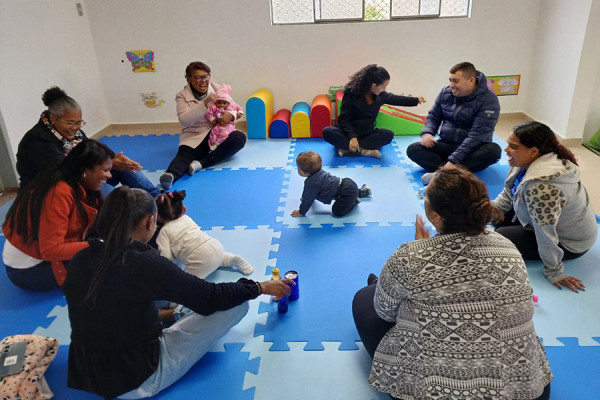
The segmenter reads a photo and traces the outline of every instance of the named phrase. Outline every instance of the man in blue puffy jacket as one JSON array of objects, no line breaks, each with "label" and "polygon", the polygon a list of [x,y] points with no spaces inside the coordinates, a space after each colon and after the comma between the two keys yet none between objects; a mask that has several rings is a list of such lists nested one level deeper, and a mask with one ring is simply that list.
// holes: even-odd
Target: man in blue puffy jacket
[{"label": "man in blue puffy jacket", "polygon": [[[463,62],[451,67],[448,86],[442,89],[429,113],[419,141],[410,145],[407,150],[408,157],[427,171],[434,171],[448,163],[459,164],[473,172],[480,171],[497,162],[501,155],[501,147],[492,141],[493,133],[499,117],[500,107],[497,96],[488,89],[485,75],[468,62]],[[434,172],[423,174],[422,180],[424,184],[428,184]],[[440,139],[434,138],[437,133]]]}]

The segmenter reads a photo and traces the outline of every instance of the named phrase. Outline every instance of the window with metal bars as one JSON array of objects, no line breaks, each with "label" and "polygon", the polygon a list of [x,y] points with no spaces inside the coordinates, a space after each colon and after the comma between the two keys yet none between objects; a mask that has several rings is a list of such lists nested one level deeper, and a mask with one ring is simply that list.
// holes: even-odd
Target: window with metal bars
[{"label": "window with metal bars", "polygon": [[271,6],[271,18],[273,24],[298,24],[328,22],[361,21],[377,21],[416,18],[431,18],[470,17],[471,0],[270,0]]}]

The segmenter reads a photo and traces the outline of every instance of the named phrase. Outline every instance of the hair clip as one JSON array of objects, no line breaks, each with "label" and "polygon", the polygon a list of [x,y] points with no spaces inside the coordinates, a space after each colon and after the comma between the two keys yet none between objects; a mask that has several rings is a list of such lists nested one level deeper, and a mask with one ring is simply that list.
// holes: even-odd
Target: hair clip
[{"label": "hair clip", "polygon": [[168,193],[169,197],[174,198],[174,193],[172,192],[170,192]]}]

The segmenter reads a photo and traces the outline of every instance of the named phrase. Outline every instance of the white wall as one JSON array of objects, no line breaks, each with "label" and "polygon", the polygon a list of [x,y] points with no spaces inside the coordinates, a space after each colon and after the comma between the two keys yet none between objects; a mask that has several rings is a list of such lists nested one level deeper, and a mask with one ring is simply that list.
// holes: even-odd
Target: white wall
[{"label": "white wall", "polygon": [[[529,105],[526,110],[530,116],[547,124],[557,133],[566,138],[582,137],[583,126],[581,123],[589,106],[589,97],[583,79],[579,79],[580,69],[588,67],[596,56],[590,57],[582,64],[583,47],[587,31],[592,0],[581,0],[574,2],[558,0],[546,0],[541,7],[536,43],[533,54],[534,58],[532,82]],[[578,120],[570,118],[573,111],[584,114]],[[588,47],[596,46],[588,41]],[[591,84],[588,77],[587,85]]]},{"label": "white wall", "polygon": [[41,100],[42,93],[51,86],[58,85],[81,104],[83,111],[83,118],[87,121],[86,131],[94,132],[106,126],[109,122],[109,117],[105,102],[105,97],[98,68],[98,64],[87,16],[78,17],[74,0],[0,0],[0,106],[9,140],[8,146],[15,154],[20,139],[38,120],[41,113],[45,108]]},{"label": "white wall", "polygon": [[[392,75],[389,91],[425,96],[429,103],[410,110],[425,115],[440,89],[447,84],[449,68],[459,61],[470,60],[487,75],[522,74],[522,84],[519,96],[501,96],[502,112],[517,112],[525,109],[531,74],[531,50],[534,44],[540,1],[509,0],[501,2],[475,0],[471,19],[459,19],[281,26],[271,26],[268,0],[228,2],[213,2],[205,0],[164,1],[160,0],[104,0],[84,2],[89,17],[111,121],[119,123],[176,121],[174,95],[185,85],[184,70],[189,61],[199,60],[207,62],[213,70],[213,80],[232,84],[234,99],[243,106],[255,90],[267,86],[274,94],[275,108],[291,108],[296,101],[311,102],[315,95],[325,93],[331,85],[344,85],[349,75],[369,63],[377,63],[386,67]],[[126,50],[155,50],[156,73],[133,73],[125,55]],[[140,93],[156,91],[166,102],[162,107],[150,109],[141,104]]]},{"label": "white wall", "polygon": [[591,8],[587,33],[583,51],[585,64],[584,73],[579,83],[583,90],[582,98],[587,94],[587,98],[582,100],[588,102],[587,114],[585,113],[577,119],[573,118],[573,124],[585,119],[583,131],[583,141],[587,142],[600,128],[600,29],[600,0],[594,0]]}]

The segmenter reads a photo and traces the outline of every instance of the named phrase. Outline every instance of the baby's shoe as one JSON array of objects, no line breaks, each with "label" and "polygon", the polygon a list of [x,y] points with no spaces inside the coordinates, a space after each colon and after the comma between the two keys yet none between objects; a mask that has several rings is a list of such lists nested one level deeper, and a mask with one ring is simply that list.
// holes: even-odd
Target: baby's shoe
[{"label": "baby's shoe", "polygon": [[370,188],[365,184],[363,184],[359,190],[359,198],[370,196],[372,192]]},{"label": "baby's shoe", "polygon": [[174,177],[172,173],[165,172],[159,179],[160,185],[164,190],[168,190],[171,188],[174,181]]},{"label": "baby's shoe", "polygon": [[254,268],[245,260],[242,257],[238,256],[233,256],[231,260],[231,265],[236,267],[239,271],[246,275],[247,275],[251,274],[254,270]]},{"label": "baby's shoe", "polygon": [[202,165],[199,161],[195,160],[194,160],[190,163],[188,171],[189,175],[194,175],[194,173],[202,169]]}]

